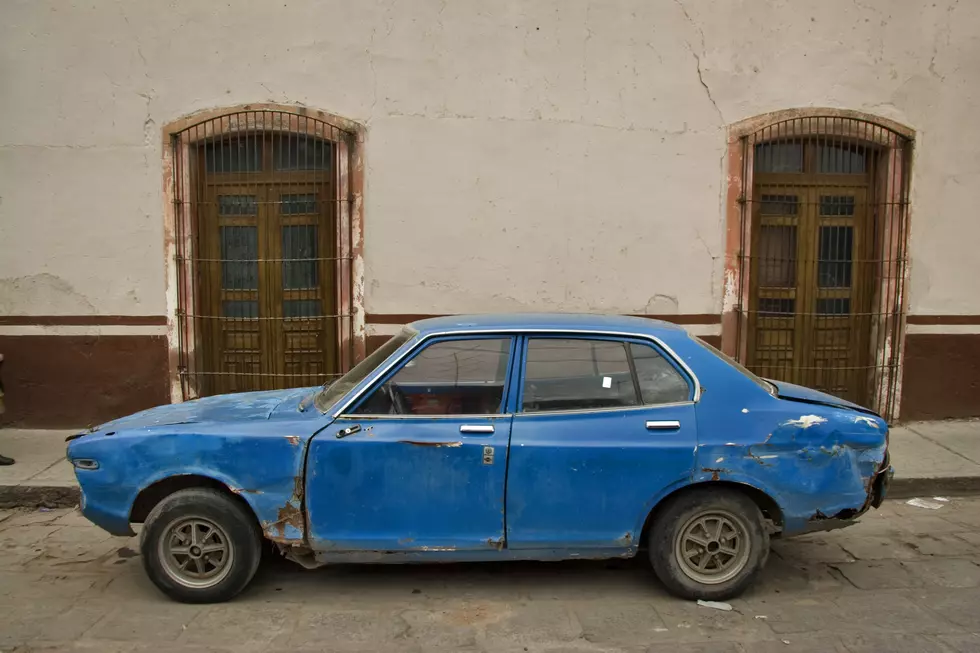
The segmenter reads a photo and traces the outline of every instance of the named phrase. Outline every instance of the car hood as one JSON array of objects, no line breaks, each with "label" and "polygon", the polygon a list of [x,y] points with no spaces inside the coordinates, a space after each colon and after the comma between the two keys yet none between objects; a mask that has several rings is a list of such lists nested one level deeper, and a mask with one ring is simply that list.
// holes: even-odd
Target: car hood
[{"label": "car hood", "polygon": [[[251,392],[220,395],[152,408],[103,424],[91,430],[114,430],[146,428],[160,426],[206,422],[253,421],[296,416],[300,402],[318,388],[297,389]],[[318,411],[306,411],[310,414],[318,414]]]},{"label": "car hood", "polygon": [[764,379],[776,387],[779,398],[854,410],[874,415],[878,415],[873,411],[857,404],[823,392],[791,383],[769,379]]}]

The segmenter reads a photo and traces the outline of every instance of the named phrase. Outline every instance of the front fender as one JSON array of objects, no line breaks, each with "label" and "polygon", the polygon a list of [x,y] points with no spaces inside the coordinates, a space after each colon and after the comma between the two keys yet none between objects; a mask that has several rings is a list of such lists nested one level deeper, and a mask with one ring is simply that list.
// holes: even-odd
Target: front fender
[{"label": "front fender", "polygon": [[266,536],[288,544],[303,543],[305,536],[305,524],[301,509],[305,452],[309,436],[270,434],[267,423],[261,427],[245,424],[237,435],[210,431],[155,433],[118,433],[112,436],[88,436],[70,442],[69,459],[87,458],[98,462],[98,469],[75,469],[81,487],[83,514],[109,532],[123,535],[132,533],[129,523],[132,507],[140,493],[155,484],[176,476],[196,475],[216,480],[244,499],[256,515]]}]

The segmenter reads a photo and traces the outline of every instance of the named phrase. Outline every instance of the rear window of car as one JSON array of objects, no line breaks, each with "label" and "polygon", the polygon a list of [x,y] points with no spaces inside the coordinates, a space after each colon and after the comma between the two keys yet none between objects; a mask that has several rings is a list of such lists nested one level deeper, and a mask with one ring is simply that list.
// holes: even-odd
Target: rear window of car
[{"label": "rear window of car", "polygon": [[526,413],[575,410],[598,410],[623,408],[643,405],[652,406],[690,401],[691,388],[687,380],[653,346],[613,339],[535,337],[528,341],[525,368],[522,411]]},{"label": "rear window of car", "polygon": [[771,383],[759,377],[735,360],[709,344],[698,337],[691,336],[698,344],[736,369],[755,383],[771,395],[776,396],[777,392],[776,387]]}]

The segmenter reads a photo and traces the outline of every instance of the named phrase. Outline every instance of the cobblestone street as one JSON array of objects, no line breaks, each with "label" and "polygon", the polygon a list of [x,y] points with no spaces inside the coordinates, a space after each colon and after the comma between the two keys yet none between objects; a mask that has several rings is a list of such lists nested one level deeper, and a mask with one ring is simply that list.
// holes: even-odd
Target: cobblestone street
[{"label": "cobblestone street", "polygon": [[111,538],[71,511],[0,511],[0,650],[5,651],[551,651],[709,651],[713,653],[787,651],[901,652],[980,651],[980,499],[954,498],[940,510],[926,510],[893,500],[850,529],[775,543],[764,579],[725,612],[668,597],[645,564],[639,562],[471,565],[407,567],[338,567],[309,572],[274,559],[265,564],[252,587],[233,603],[208,606],[181,605],[166,600],[144,577],[135,539]]}]

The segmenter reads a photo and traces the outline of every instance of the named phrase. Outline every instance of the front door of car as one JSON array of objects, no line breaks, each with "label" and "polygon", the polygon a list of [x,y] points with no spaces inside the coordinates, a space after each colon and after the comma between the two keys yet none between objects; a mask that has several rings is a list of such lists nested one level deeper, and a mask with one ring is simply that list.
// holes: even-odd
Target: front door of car
[{"label": "front door of car", "polygon": [[693,381],[674,360],[647,340],[564,337],[531,337],[526,340],[521,395],[516,398],[509,463],[507,498],[507,544],[509,549],[626,549],[635,546],[643,519],[663,490],[691,476],[697,440]]},{"label": "front door of car", "polygon": [[314,549],[322,551],[457,551],[500,548],[504,534],[504,486],[512,415],[504,413],[515,340],[512,336],[474,336],[437,339],[423,344],[352,404],[352,408],[312,440],[308,456],[306,497],[310,538]]}]

